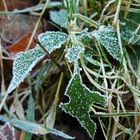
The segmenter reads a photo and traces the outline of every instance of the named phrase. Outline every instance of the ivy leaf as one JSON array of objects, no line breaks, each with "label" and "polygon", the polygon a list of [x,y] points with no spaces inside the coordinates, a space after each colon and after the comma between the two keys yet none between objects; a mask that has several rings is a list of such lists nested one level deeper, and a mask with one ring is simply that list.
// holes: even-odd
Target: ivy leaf
[{"label": "ivy leaf", "polygon": [[84,53],[84,48],[81,47],[77,45],[73,45],[71,48],[67,48],[66,51],[67,52],[65,56],[70,64],[71,63],[73,62],[73,63],[77,62],[80,57],[80,55],[83,51]]},{"label": "ivy leaf", "polygon": [[67,11],[63,9],[59,11],[50,11],[50,19],[55,23],[59,25],[64,28],[67,28],[68,16]]},{"label": "ivy leaf", "polygon": [[70,81],[65,93],[65,95],[69,97],[69,102],[64,104],[61,103],[60,106],[63,110],[71,115],[71,116],[76,117],[76,118],[80,123],[87,131],[90,137],[93,138],[96,129],[96,125],[90,118],[89,112],[90,110],[90,106],[94,103],[100,104],[104,106],[106,104],[106,100],[105,96],[102,95],[97,92],[93,91],[90,91],[82,82],[80,74],[76,73],[75,73]]},{"label": "ivy leaf", "polygon": [[9,93],[17,87],[24,79],[27,75],[38,62],[44,57],[45,53],[39,46],[36,47],[26,52],[21,52],[16,55],[13,65],[13,77],[7,90],[8,94]]},{"label": "ivy leaf", "polygon": [[119,61],[121,61],[121,57],[122,58],[119,44],[116,32],[115,31],[112,26],[109,26],[107,27],[103,25],[104,26],[100,26],[98,31],[91,32],[93,33],[91,35],[95,37],[98,41],[98,42],[102,44],[111,56],[115,59]]},{"label": "ivy leaf", "polygon": [[50,54],[56,49],[60,48],[61,46],[66,40],[68,36],[68,35],[64,33],[57,31],[59,32],[50,31],[46,31],[48,32],[43,33],[38,36],[38,38],[41,44],[45,47],[49,54]]}]

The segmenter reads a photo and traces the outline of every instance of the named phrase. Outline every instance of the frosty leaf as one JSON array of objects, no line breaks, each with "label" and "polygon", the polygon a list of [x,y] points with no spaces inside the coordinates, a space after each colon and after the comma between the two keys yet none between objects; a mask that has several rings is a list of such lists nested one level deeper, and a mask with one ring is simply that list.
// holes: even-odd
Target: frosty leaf
[{"label": "frosty leaf", "polygon": [[[96,66],[101,66],[100,62],[99,62],[93,58],[93,52],[90,50],[86,50],[84,54],[84,58],[86,59],[84,59],[86,63],[88,62]],[[104,65],[103,63],[104,67],[106,67],[110,66],[104,63]]]},{"label": "frosty leaf", "polygon": [[38,46],[37,47],[26,52],[21,52],[16,55],[13,65],[13,77],[11,82],[8,88],[7,92],[9,93],[17,87],[24,79],[27,75],[38,62],[43,58],[45,54],[43,50]]},{"label": "frosty leaf", "polygon": [[82,30],[80,33],[76,34],[77,39],[83,43],[84,45],[88,46],[92,46],[94,44],[93,41],[93,40],[89,32],[88,31],[87,27],[86,29]]},{"label": "frosty leaf", "polygon": [[87,35],[82,35],[79,40],[85,45],[87,46],[91,46],[92,47],[94,43],[93,44],[93,39],[91,38]]},{"label": "frosty leaf", "polygon": [[104,26],[100,26],[98,31],[94,31],[92,34],[99,42],[100,43],[102,44],[113,58],[120,61],[122,57],[121,55],[120,48],[116,32],[115,31],[112,26],[107,26],[109,27]]},{"label": "frosty leaf", "polygon": [[58,130],[52,128],[50,129],[51,128],[46,128],[46,127],[40,124],[34,123],[29,121],[16,119],[17,118],[10,119],[4,116],[0,115],[0,121],[5,122],[7,122],[16,127],[20,129],[30,133],[33,134],[40,135],[38,134],[43,135],[44,135],[49,133],[54,134],[58,136],[60,136],[67,139],[74,139],[74,137],[72,137]]},{"label": "frosty leaf", "polygon": [[140,19],[139,21],[140,13],[137,13],[129,12],[126,18],[127,19],[128,19],[136,23],[136,24],[140,24]]},{"label": "frosty leaf", "polygon": [[90,137],[93,137],[96,129],[96,125],[90,118],[89,112],[90,110],[90,106],[94,103],[100,104],[104,106],[106,103],[106,98],[97,92],[93,91],[91,91],[83,84],[81,79],[80,74],[75,73],[70,81],[66,91],[65,94],[66,95],[69,97],[69,102],[64,104],[60,104],[60,108],[61,106],[63,110],[71,115],[77,119],[80,123],[87,131]]},{"label": "frosty leaf", "polygon": [[71,48],[67,48],[66,51],[67,52],[65,56],[70,64],[71,63],[73,62],[73,63],[77,62],[80,57],[80,55],[83,51],[84,53],[84,48],[81,47],[77,45],[73,45]]},{"label": "frosty leaf", "polygon": [[[18,53],[16,57],[15,58],[13,66],[13,77],[11,82],[8,88],[8,90],[7,92],[9,93],[17,87],[24,79],[27,75],[32,69],[36,64],[36,63],[42,59],[45,54],[45,53],[38,45],[37,47],[33,49],[26,52],[24,52]],[[54,49],[59,48],[60,48],[63,43],[64,43],[67,38],[67,34],[59,32],[47,32],[39,35],[39,37],[38,37],[40,42],[48,51],[50,54]]]},{"label": "frosty leaf", "polygon": [[68,15],[66,10],[63,9],[59,11],[50,11],[50,19],[57,24],[64,28],[68,27],[67,26],[68,19]]},{"label": "frosty leaf", "polygon": [[68,36],[67,34],[61,32],[57,32],[51,31],[53,32],[46,31],[48,32],[43,33],[38,36],[38,38],[41,44],[45,47],[49,54],[50,54],[56,49],[61,47],[61,46],[66,40]]},{"label": "frosty leaf", "polygon": [[137,13],[133,14],[132,13],[128,14],[128,15],[127,19],[122,19],[121,22],[121,27],[120,25],[121,29],[121,35],[122,39],[123,39],[129,43],[132,44],[140,45],[140,22],[139,20],[140,14],[135,14]]}]

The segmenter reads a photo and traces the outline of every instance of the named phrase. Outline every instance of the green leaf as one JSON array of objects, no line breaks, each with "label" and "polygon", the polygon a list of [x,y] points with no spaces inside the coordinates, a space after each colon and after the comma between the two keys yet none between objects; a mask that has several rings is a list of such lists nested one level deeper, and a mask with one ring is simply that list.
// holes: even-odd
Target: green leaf
[{"label": "green leaf", "polygon": [[130,44],[133,44],[140,45],[140,19],[139,21],[140,14],[133,13],[129,13],[126,19],[122,19],[121,22],[120,26],[121,28],[121,35],[122,39],[123,39]]},{"label": "green leaf", "polygon": [[[101,68],[101,66],[100,62],[99,62],[93,58],[93,52],[90,50],[86,50],[84,54],[84,58],[86,59],[84,59],[86,63],[88,62],[96,66],[100,66]],[[103,63],[104,67],[108,67],[109,65],[104,63],[104,65]]]},{"label": "green leaf", "polygon": [[67,11],[63,9],[59,11],[50,11],[50,19],[55,23],[59,25],[64,28],[67,28],[68,16]]},{"label": "green leaf", "polygon": [[98,31],[91,32],[93,33],[91,35],[95,37],[98,41],[98,42],[102,44],[111,56],[115,59],[119,61],[121,61],[121,57],[122,58],[119,44],[116,32],[115,31],[112,26],[109,26],[107,27],[103,25],[104,26],[100,26]]},{"label": "green leaf", "polygon": [[38,37],[38,38],[41,44],[45,47],[49,54],[50,54],[56,49],[60,48],[61,46],[66,40],[68,36],[67,34],[60,32],[47,32],[40,34]]},{"label": "green leaf", "polygon": [[15,119],[16,118],[10,119],[4,116],[0,115],[0,121],[5,122],[7,122],[16,127],[20,129],[28,132],[33,134],[40,135],[38,134],[43,135],[50,133],[63,137],[67,139],[74,139],[74,137],[72,137],[62,132],[55,129],[46,128],[46,127],[40,124],[35,123],[23,120]]},{"label": "green leaf", "polygon": [[34,47],[36,48],[30,50],[26,52],[21,52],[16,55],[13,65],[13,77],[7,91],[9,93],[17,87],[24,79],[27,75],[38,62],[44,57],[45,53],[39,46]]},{"label": "green leaf", "polygon": [[140,24],[140,19],[139,21],[140,13],[137,13],[129,12],[126,18],[127,19],[128,19],[136,23],[137,25]]},{"label": "green leaf", "polygon": [[43,33],[38,36],[38,38],[41,44],[45,47],[49,54],[50,54],[56,49],[60,48],[61,46],[66,40],[68,36],[67,34],[60,32],[52,32],[54,31],[50,32],[48,31],[44,33]]},{"label": "green leaf", "polygon": [[76,117],[76,118],[80,123],[87,131],[90,137],[93,138],[93,137],[95,133],[96,128],[96,124],[90,119],[89,110],[90,112],[90,106],[94,103],[100,104],[100,105],[104,106],[106,104],[106,100],[105,96],[102,95],[97,92],[93,91],[90,91],[82,82],[80,74],[76,73],[75,73],[70,81],[65,93],[65,95],[69,97],[69,102],[64,104],[61,103],[60,106],[63,110],[71,115],[71,116]]},{"label": "green leaf", "polygon": [[[9,93],[17,87],[24,79],[27,75],[38,62],[44,57],[45,53],[38,45],[35,48],[30,50],[26,52],[21,52],[16,55],[13,65],[13,77],[11,82],[8,88],[7,92]],[[54,50],[61,47],[61,45],[65,42],[67,38],[67,34],[59,32],[47,32],[39,35],[38,38],[41,44],[47,49],[48,53],[50,53]]]},{"label": "green leaf", "polygon": [[67,48],[66,51],[66,55],[65,56],[70,64],[71,63],[73,62],[73,63],[77,62],[80,57],[80,54],[84,52],[84,48],[81,47],[77,45],[73,45],[71,48]]},{"label": "green leaf", "polygon": [[94,45],[93,40],[90,34],[91,33],[89,33],[87,28],[85,28],[85,29],[81,31],[81,32],[76,34],[77,39],[83,43],[84,45],[93,47],[93,43]]}]

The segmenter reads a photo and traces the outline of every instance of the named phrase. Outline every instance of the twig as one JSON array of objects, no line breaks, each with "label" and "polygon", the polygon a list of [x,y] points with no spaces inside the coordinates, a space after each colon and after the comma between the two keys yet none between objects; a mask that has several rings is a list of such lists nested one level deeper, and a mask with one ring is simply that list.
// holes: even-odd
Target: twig
[{"label": "twig", "polygon": [[[8,10],[7,5],[5,0],[2,0],[4,7],[6,13]],[[10,20],[10,16],[8,14],[7,16],[8,20]]]},{"label": "twig", "polygon": [[64,70],[63,69],[54,59],[48,52],[45,47],[41,44],[37,38],[33,38],[34,42],[38,44],[44,51],[46,54],[47,58],[52,60],[54,63],[60,70],[62,72],[65,74]]},{"label": "twig", "polygon": [[26,48],[26,52],[28,50],[31,44],[33,39],[38,27],[44,13],[46,9],[49,2],[49,0],[46,0],[46,2],[42,11],[40,15],[40,16],[37,21],[34,29],[31,36],[28,44]]},{"label": "twig", "polygon": [[2,52],[1,39],[0,40],[0,60],[1,74],[1,80],[2,78],[1,87],[1,94],[4,95],[5,95],[6,90],[5,90],[4,77],[4,73],[3,62],[2,58],[3,56]]}]

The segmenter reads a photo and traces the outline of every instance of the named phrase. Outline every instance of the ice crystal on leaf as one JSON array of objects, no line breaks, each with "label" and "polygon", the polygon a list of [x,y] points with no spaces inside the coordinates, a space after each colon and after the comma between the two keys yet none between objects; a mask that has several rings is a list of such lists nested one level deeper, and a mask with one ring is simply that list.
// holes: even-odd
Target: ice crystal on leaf
[{"label": "ice crystal on leaf", "polygon": [[100,105],[104,106],[106,104],[106,100],[105,96],[104,96],[99,93],[94,91],[90,91],[82,82],[80,74],[76,73],[75,73],[70,81],[65,93],[65,95],[69,97],[69,101],[68,103],[60,104],[60,106],[63,110],[71,115],[77,119],[80,123],[87,131],[90,137],[93,138],[96,129],[96,125],[90,118],[89,112],[90,110],[90,106],[94,103],[100,104]]},{"label": "ice crystal on leaf", "polygon": [[103,25],[104,26],[100,26],[98,31],[94,31],[91,35],[95,37],[98,41],[98,42],[102,44],[112,57],[117,60],[120,61],[122,57],[121,54],[120,48],[117,36],[117,34],[113,28],[114,27],[110,26],[107,27]]},{"label": "ice crystal on leaf", "polygon": [[92,37],[88,31],[88,30],[86,27],[85,29],[81,31],[81,32],[76,34],[77,39],[85,45],[88,46],[92,46],[93,42],[93,41]]},{"label": "ice crystal on leaf", "polygon": [[13,77],[11,82],[8,88],[7,92],[9,93],[17,87],[24,79],[27,75],[38,62],[44,57],[45,53],[38,45],[37,47],[26,52],[21,52],[16,55],[13,65]]},{"label": "ice crystal on leaf", "polygon": [[[45,52],[37,45],[35,48],[30,50],[26,52],[21,52],[16,55],[13,65],[13,77],[11,82],[8,88],[7,92],[9,93],[17,87],[24,79],[27,75],[38,62],[42,59],[45,54]],[[40,34],[38,38],[40,42],[46,49],[50,54],[54,49],[60,48],[62,44],[66,41],[67,37],[67,34],[59,32],[48,32]]]},{"label": "ice crystal on leaf", "polygon": [[[122,19],[121,22],[121,27],[120,25],[121,29],[121,35],[122,39],[123,39],[127,42],[131,44],[133,44],[140,45],[140,27],[139,29],[140,24],[135,22],[132,20],[126,19]],[[139,15],[140,17],[140,14]]]},{"label": "ice crystal on leaf", "polygon": [[84,53],[84,48],[81,47],[77,45],[73,45],[71,48],[67,48],[66,51],[67,52],[65,56],[70,64],[71,63],[73,62],[73,63],[77,62],[80,57],[80,55],[83,51]]},{"label": "ice crystal on leaf", "polygon": [[49,54],[50,54],[56,49],[60,48],[61,46],[66,40],[68,36],[67,34],[57,31],[59,32],[57,32],[51,31],[53,32],[48,31],[48,32],[43,33],[38,36],[38,38],[41,44],[45,47]]}]

